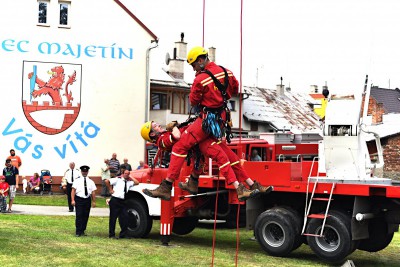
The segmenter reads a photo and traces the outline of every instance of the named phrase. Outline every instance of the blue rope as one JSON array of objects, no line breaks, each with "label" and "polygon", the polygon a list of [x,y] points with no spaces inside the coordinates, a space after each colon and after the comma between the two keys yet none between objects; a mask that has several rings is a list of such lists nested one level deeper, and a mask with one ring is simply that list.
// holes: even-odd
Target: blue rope
[{"label": "blue rope", "polygon": [[207,117],[203,119],[202,127],[203,129],[206,133],[211,135],[218,139],[222,138],[222,133],[221,128],[218,122],[218,117],[215,115],[217,114],[209,113],[205,116]]}]

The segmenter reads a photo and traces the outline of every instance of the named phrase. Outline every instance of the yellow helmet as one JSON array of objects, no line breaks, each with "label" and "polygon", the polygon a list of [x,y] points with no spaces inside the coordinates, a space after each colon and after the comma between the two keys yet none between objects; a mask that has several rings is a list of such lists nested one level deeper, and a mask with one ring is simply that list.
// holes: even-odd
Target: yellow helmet
[{"label": "yellow helmet", "polygon": [[150,133],[152,129],[152,121],[148,121],[142,126],[141,130],[141,134],[142,138],[146,140],[147,141],[152,142],[152,140],[150,136]]},{"label": "yellow helmet", "polygon": [[190,64],[194,63],[197,60],[198,56],[203,55],[207,55],[208,53],[208,52],[205,48],[198,46],[197,47],[193,47],[189,52],[187,56],[187,62]]}]

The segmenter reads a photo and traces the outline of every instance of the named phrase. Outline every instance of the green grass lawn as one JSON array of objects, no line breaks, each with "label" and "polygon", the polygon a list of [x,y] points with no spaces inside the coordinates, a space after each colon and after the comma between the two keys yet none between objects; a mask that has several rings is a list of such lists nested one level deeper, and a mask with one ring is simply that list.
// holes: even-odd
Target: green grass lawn
[{"label": "green grass lawn", "polygon": [[[10,214],[0,214],[0,261],[2,266],[121,266],[125,265],[148,266],[187,266],[191,265],[204,266],[210,266],[212,253],[212,225],[203,225],[196,229],[191,234],[184,236],[173,236],[169,247],[161,246],[159,240],[159,224],[156,220],[152,231],[148,239],[114,240],[108,240],[108,217],[90,217],[88,231],[89,236],[80,238],[74,237],[74,217],[18,215]],[[238,266],[330,266],[321,262],[305,244],[285,258],[278,258],[269,256],[262,251],[257,242],[250,240],[252,232],[241,228],[240,233],[240,247],[238,259]],[[386,249],[377,253],[369,253],[358,250],[347,258],[354,261],[357,266],[400,266],[400,234],[396,233],[393,241]],[[236,230],[226,229],[217,229],[214,266],[235,266],[236,240]],[[55,206],[66,206],[66,195],[33,195],[16,195],[15,204]],[[99,197],[96,202],[98,207],[106,207],[105,198]],[[12,250],[6,249],[12,246]]]},{"label": "green grass lawn", "polygon": [[[149,266],[211,266],[213,225],[203,224],[191,233],[185,236],[173,236],[169,247],[161,246],[159,240],[159,224],[156,220],[149,237],[145,239],[115,240],[108,239],[108,217],[90,217],[87,231],[88,237],[74,237],[74,216],[45,216],[6,214],[0,214],[0,258],[1,266]],[[312,252],[305,244],[285,258],[271,257],[264,253],[257,242],[250,240],[252,233],[244,229],[240,229],[240,246],[238,260],[238,266],[330,266],[321,262]],[[396,232],[394,240],[385,250],[375,253],[357,251],[347,258],[353,260],[356,266],[400,266],[400,234]],[[214,266],[235,266],[236,240],[236,230],[228,229],[217,229]]]}]

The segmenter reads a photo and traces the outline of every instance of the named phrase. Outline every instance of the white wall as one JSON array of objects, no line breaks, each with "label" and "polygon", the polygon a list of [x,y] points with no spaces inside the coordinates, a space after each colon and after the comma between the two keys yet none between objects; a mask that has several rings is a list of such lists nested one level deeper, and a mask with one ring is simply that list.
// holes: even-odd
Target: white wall
[{"label": "white wall", "polygon": [[[22,175],[30,175],[43,169],[49,169],[53,175],[62,175],[67,168],[70,161],[75,161],[78,166],[86,164],[91,167],[90,175],[100,175],[100,168],[105,157],[110,157],[113,152],[117,153],[120,161],[126,156],[134,167],[143,156],[144,145],[139,133],[145,117],[146,50],[150,45],[152,37],[145,31],[119,6],[112,0],[103,1],[89,0],[82,1],[72,0],[70,11],[70,28],[58,28],[58,1],[51,0],[48,12],[48,27],[37,26],[38,1],[20,0],[7,2],[2,8],[0,23],[2,31],[0,38],[0,91],[2,95],[0,99],[0,160],[5,159],[9,154],[9,149],[14,148],[23,161],[20,171]],[[69,88],[79,100],[79,86],[81,107],[77,120],[65,131],[55,135],[45,134],[35,129],[27,120],[23,112],[21,103],[23,86],[30,83],[23,69],[23,61],[32,61],[41,62],[53,62],[55,66],[65,64],[74,64],[81,65],[83,75]],[[56,43],[61,47],[60,52],[40,53],[39,47],[47,51],[43,42]],[[132,48],[133,57],[118,56],[118,48],[129,55]],[[52,101],[47,95],[34,99],[38,101]],[[76,138],[75,133],[81,134],[86,144]],[[40,78],[46,82],[50,77],[42,74]],[[94,126],[84,129],[90,121]],[[84,51],[87,46],[89,51],[87,56]],[[114,47],[114,59],[110,54]],[[56,147],[62,152],[57,154]],[[79,46],[81,54],[77,56]],[[66,72],[66,80],[70,73]]]}]

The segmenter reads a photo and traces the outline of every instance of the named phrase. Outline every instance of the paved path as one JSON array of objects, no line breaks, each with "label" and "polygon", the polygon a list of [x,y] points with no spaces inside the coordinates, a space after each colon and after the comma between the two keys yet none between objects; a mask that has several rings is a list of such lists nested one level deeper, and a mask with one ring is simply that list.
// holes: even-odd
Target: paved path
[{"label": "paved path", "polygon": [[[42,215],[47,215],[70,216],[75,216],[75,212],[70,212],[68,211],[68,207],[62,206],[46,206],[30,205],[26,205],[14,204],[12,207],[13,211],[12,214],[19,214]],[[109,216],[109,209],[107,208],[92,208],[90,212],[90,216]]]}]

